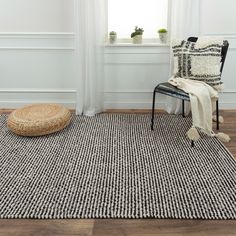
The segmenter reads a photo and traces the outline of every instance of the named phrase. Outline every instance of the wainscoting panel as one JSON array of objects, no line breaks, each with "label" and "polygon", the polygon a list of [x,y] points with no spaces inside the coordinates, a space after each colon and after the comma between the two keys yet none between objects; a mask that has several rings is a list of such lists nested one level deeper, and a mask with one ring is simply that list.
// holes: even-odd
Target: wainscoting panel
[{"label": "wainscoting panel", "polygon": [[156,54],[146,54],[142,53],[138,54],[139,53],[133,54],[120,54],[114,53],[116,54],[105,54],[105,63],[108,64],[145,64],[143,65],[150,64],[165,64],[169,63],[170,59],[169,58],[169,54],[160,54],[162,53]]},{"label": "wainscoting panel", "polygon": [[[170,58],[169,57],[169,47],[161,45],[151,46],[130,45],[122,46],[116,45],[118,46],[107,46],[105,53],[105,64],[106,62],[105,71],[105,108],[110,109],[147,109],[151,107],[152,93],[153,89],[158,83],[166,81],[168,79]],[[162,96],[158,96],[159,106],[163,107],[164,100]]]},{"label": "wainscoting panel", "polygon": [[137,44],[131,44],[126,43],[122,44],[111,44],[113,45],[108,44],[106,45],[105,50],[105,54],[169,54],[170,50],[168,45],[160,44],[161,43]]},{"label": "wainscoting panel", "polygon": [[76,94],[74,90],[28,90],[30,89],[26,90],[21,89],[23,90],[0,90],[0,107],[3,108],[17,108],[25,105],[37,103],[60,103],[70,108],[75,108],[75,102]]},{"label": "wainscoting panel", "polygon": [[[75,68],[74,61],[74,33],[2,33],[0,36],[0,108],[14,108],[33,103],[61,103],[71,108],[75,108],[76,96],[76,79],[74,75]],[[104,89],[105,109],[149,109],[151,105],[153,89],[157,83],[163,82],[167,80],[169,76],[169,46],[155,44],[137,45],[118,45],[112,46],[108,44],[105,48],[105,72]],[[221,108],[236,108],[236,81],[234,78],[235,56],[236,37],[228,36],[231,46],[226,62],[223,77],[225,84],[225,92],[221,95],[220,104]],[[157,95],[157,107],[162,108],[167,101],[165,96]]]},{"label": "wainscoting panel", "polygon": [[110,90],[115,91],[131,91],[135,90],[142,91],[152,91],[155,85],[161,82],[167,81],[168,77],[169,69],[169,64],[144,64],[126,64],[106,65],[105,70],[105,92]]},{"label": "wainscoting panel", "polygon": [[[112,91],[114,92],[105,92],[105,108],[108,109],[151,109],[152,105],[152,92],[146,91],[130,91],[122,92],[124,91],[116,92]],[[156,98],[156,109],[160,109],[164,108],[165,104],[167,101],[167,97],[164,96],[159,94]]]},{"label": "wainscoting panel", "polygon": [[7,89],[9,88],[14,89],[18,88],[49,89],[55,89],[73,88],[75,83],[73,72],[73,54],[67,51],[52,51],[36,50],[38,51],[30,50],[31,51],[26,50],[18,51],[13,50],[9,51],[0,51],[0,64],[1,88]]},{"label": "wainscoting panel", "polygon": [[74,35],[71,33],[9,33],[7,34],[0,34],[0,107],[5,108],[13,108],[32,103],[51,103],[49,102],[62,103],[73,108],[75,103],[75,92],[74,59]]}]

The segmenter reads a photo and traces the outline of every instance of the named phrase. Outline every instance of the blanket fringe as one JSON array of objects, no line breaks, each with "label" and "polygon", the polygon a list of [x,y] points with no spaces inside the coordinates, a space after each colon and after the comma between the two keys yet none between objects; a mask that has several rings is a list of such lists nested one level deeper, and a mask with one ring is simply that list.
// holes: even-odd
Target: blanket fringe
[{"label": "blanket fringe", "polygon": [[224,89],[224,88],[223,84],[219,84],[221,85],[217,85],[213,86],[215,90],[216,89],[218,92],[222,92]]},{"label": "blanket fringe", "polygon": [[222,132],[215,134],[215,138],[216,136],[220,141],[225,142],[229,142],[231,140],[229,136],[230,135],[228,135],[224,133],[220,133]]},{"label": "blanket fringe", "polygon": [[[219,123],[224,123],[224,118],[221,116],[219,116]],[[213,114],[212,119],[215,123],[217,120],[217,119],[216,115],[214,115]]]},{"label": "blanket fringe", "polygon": [[193,128],[190,128],[186,134],[190,140],[197,141],[200,137],[200,136],[196,128],[195,127],[191,127]]}]

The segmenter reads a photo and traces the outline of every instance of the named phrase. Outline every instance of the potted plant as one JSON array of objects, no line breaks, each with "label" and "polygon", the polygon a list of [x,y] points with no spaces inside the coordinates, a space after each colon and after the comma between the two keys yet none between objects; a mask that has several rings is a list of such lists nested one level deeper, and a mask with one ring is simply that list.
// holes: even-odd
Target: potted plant
[{"label": "potted plant", "polygon": [[158,30],[159,36],[161,43],[165,43],[166,44],[167,43],[168,33],[167,29],[163,28]]},{"label": "potted plant", "polygon": [[133,38],[133,43],[136,44],[141,44],[142,42],[142,37],[144,30],[142,28],[138,28],[138,26],[136,26],[133,33],[131,35],[132,40]]},{"label": "potted plant", "polygon": [[109,40],[111,44],[114,44],[116,42],[117,38],[117,33],[115,31],[111,31],[109,34]]}]

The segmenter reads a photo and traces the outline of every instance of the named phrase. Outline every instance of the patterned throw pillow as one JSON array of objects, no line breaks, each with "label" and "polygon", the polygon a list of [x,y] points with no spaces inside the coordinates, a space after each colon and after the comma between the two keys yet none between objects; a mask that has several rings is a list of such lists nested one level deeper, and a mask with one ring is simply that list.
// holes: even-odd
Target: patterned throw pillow
[{"label": "patterned throw pillow", "polygon": [[221,74],[220,70],[221,66],[221,57],[222,43],[218,39],[218,42],[214,41],[210,42],[202,42],[196,43],[183,40],[174,40],[172,43],[173,54],[174,58],[174,76],[189,79],[195,80],[202,81],[216,88],[222,84],[221,79]]}]

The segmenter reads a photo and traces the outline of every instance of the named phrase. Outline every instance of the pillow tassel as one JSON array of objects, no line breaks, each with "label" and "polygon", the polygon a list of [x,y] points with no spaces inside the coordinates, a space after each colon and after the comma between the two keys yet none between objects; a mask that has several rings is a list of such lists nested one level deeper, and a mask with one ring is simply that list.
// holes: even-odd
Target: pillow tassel
[{"label": "pillow tassel", "polygon": [[224,88],[223,84],[219,84],[221,85],[216,85],[212,86],[219,92],[221,92],[225,89]]}]

